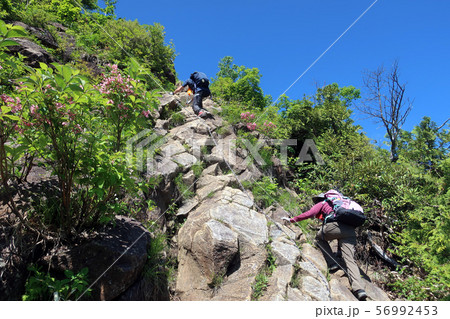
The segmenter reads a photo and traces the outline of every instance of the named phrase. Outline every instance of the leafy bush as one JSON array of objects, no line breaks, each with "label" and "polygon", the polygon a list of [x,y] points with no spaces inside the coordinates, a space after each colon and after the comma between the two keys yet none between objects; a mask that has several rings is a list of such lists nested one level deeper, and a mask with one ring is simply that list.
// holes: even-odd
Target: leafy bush
[{"label": "leafy bush", "polygon": [[[123,139],[130,138],[144,128],[148,118],[150,117],[151,111],[148,107],[154,110],[157,106],[156,91],[150,92],[145,90],[145,85],[138,80],[135,79],[130,76],[123,76],[117,65],[108,65],[111,69],[108,74],[104,74],[101,83],[96,87],[107,101],[106,106],[102,106],[100,110],[105,117],[108,125],[105,127],[113,129],[110,133],[115,139],[114,146],[115,152],[124,148]],[[137,70],[139,66],[133,63],[131,73],[139,74]]]},{"label": "leafy bush", "polygon": [[175,179],[175,183],[180,194],[184,199],[188,199],[193,197],[195,194],[196,193],[192,190],[191,189],[192,185],[187,185],[183,180],[183,175],[181,172]]},{"label": "leafy bush", "polygon": [[265,246],[267,255],[264,267],[259,271],[255,278],[255,282],[252,286],[252,291],[251,300],[258,300],[264,293],[267,290],[269,278],[272,276],[273,272],[276,268],[276,258],[273,254],[270,240],[269,243]]},{"label": "leafy bush", "polygon": [[245,183],[243,187],[250,188],[254,197],[255,201],[258,205],[264,207],[262,208],[268,207],[277,201],[278,193],[278,187],[277,183],[273,181],[269,176],[263,176],[262,179],[253,183]]},{"label": "leafy bush", "polygon": [[10,81],[24,72],[24,67],[21,58],[10,57],[3,51],[6,46],[17,44],[16,42],[8,39],[12,37],[23,37],[27,35],[22,27],[7,25],[0,19],[0,94],[0,181],[5,191],[9,194],[9,189],[12,181],[19,183],[25,179],[29,171],[30,164],[33,159],[32,151],[27,152],[26,147],[20,144],[21,136],[18,134],[20,130],[18,124],[23,112],[23,107],[21,99],[14,95],[15,88]]},{"label": "leafy bush", "polygon": [[195,177],[198,178],[200,177],[204,169],[205,164],[202,162],[198,162],[193,165],[192,166],[191,168],[193,172]]},{"label": "leafy bush", "polygon": [[21,297],[25,301],[40,301],[61,300],[65,301],[72,300],[76,300],[84,293],[85,297],[90,295],[90,289],[86,290],[89,286],[87,280],[88,268],[83,268],[79,273],[75,274],[71,270],[66,270],[64,273],[66,278],[61,280],[57,280],[48,273],[44,273],[36,266],[32,265],[27,269],[34,274],[27,280],[25,287],[25,294]]},{"label": "leafy bush", "polygon": [[[108,214],[118,211],[117,194],[124,189],[132,193],[137,192],[139,185],[133,176],[135,171],[128,166],[123,151],[123,139],[134,135],[146,126],[149,114],[148,106],[156,105],[156,98],[154,92],[144,91],[145,84],[135,80],[128,76],[123,76],[117,68],[112,68],[115,72],[104,80],[98,87],[94,86],[76,70],[69,67],[54,64],[55,70],[41,63],[41,68],[31,71],[30,75],[22,79],[22,84],[16,93],[20,96],[15,98],[4,96],[5,105],[2,111],[11,123],[9,133],[16,129],[23,137],[18,148],[23,151],[31,150],[37,154],[44,164],[50,166],[57,177],[61,194],[61,205],[50,213],[47,209],[45,221],[67,233],[75,229],[91,226],[108,220]],[[129,73],[138,75],[137,69],[130,66]],[[8,115],[9,110],[20,113],[16,115]],[[40,212],[36,210],[34,216],[40,216]]]},{"label": "leafy bush", "polygon": [[[137,21],[107,19],[101,27],[90,28],[92,23],[80,24],[81,31],[73,34],[77,39],[78,45],[86,49],[88,53],[97,55],[101,61],[115,61],[119,63],[119,67],[123,67],[128,64],[131,60],[138,59],[144,68],[148,68],[148,73],[153,75],[155,82],[162,81],[162,84],[168,87],[170,86],[167,80],[167,75],[170,73],[175,74],[173,63],[176,55],[172,43],[166,45],[164,42],[165,34],[163,26],[159,24],[149,25],[141,25]],[[156,88],[158,83],[153,83],[149,81],[148,84],[152,88]]]},{"label": "leafy bush", "polygon": [[262,109],[268,105],[268,98],[265,97],[262,90],[259,85],[261,76],[257,68],[250,69],[243,66],[232,65],[233,58],[228,56],[222,59],[219,63],[219,71],[217,74],[217,78],[213,79],[211,85],[211,91],[213,95],[219,97],[227,102],[236,102],[241,104],[244,110],[257,109]]}]

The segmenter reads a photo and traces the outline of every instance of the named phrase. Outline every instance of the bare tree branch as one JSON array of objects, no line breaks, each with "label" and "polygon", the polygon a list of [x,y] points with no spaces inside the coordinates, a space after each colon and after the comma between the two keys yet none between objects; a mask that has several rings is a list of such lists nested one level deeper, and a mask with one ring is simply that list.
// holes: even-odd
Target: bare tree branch
[{"label": "bare tree branch", "polygon": [[385,128],[391,144],[391,157],[394,162],[398,160],[398,141],[402,125],[404,124],[412,108],[412,103],[409,99],[405,98],[406,84],[402,84],[399,79],[399,72],[398,63],[396,60],[387,74],[383,66],[378,67],[375,71],[364,71],[363,82],[367,96],[361,105],[357,105],[356,109],[360,112],[369,116],[377,122],[381,122]]},{"label": "bare tree branch", "polygon": [[450,118],[448,118],[443,124],[436,129],[436,131],[439,131],[444,125],[445,127],[445,125],[449,120],[450,122]]}]

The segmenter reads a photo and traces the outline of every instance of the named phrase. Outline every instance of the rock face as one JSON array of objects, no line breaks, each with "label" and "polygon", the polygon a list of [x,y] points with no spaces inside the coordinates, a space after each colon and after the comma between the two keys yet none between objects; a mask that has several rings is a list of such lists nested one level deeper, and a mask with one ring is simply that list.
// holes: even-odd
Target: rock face
[{"label": "rock face", "polygon": [[37,44],[28,39],[22,38],[12,38],[18,45],[7,47],[11,53],[19,53],[25,56],[28,64],[32,67],[38,68],[40,62],[48,64],[55,62],[53,58],[47,51]]},{"label": "rock face", "polygon": [[[93,238],[89,238],[71,247],[59,246],[40,260],[41,264],[51,267],[53,273],[62,274],[67,268],[77,272],[88,266],[90,283],[99,278],[93,287],[93,298],[99,300],[220,300],[233,301],[254,299],[254,287],[264,285],[259,301],[354,301],[345,272],[341,270],[329,276],[324,257],[309,238],[312,234],[303,234],[299,228],[282,220],[287,214],[281,207],[270,207],[263,211],[258,208],[251,193],[243,188],[239,181],[245,180],[252,181],[264,175],[259,165],[249,160],[249,152],[236,146],[237,135],[220,118],[198,119],[189,106],[178,110],[179,104],[186,96],[164,95],[161,99],[160,114],[168,115],[169,119],[160,119],[155,130],[161,138],[156,155],[148,160],[146,176],[157,180],[159,184],[148,197],[154,200],[156,208],[146,213],[170,238],[170,248],[167,253],[178,262],[176,279],[169,292],[168,283],[162,288],[156,285],[143,275],[151,234],[139,223],[127,217],[116,217],[115,226],[106,227]],[[386,293],[364,277],[365,288],[370,300],[390,300]],[[184,124],[175,127],[170,125],[170,112],[180,112],[184,117]],[[217,107],[209,98],[204,104],[210,111]],[[4,255],[0,254],[0,272],[5,263]],[[0,249],[3,243],[0,235]],[[261,279],[265,273],[266,282]]]},{"label": "rock face", "polygon": [[[86,266],[89,270],[88,276],[91,283],[100,277],[97,283],[93,286],[92,297],[96,300],[112,300],[127,290],[137,279],[140,275],[147,260],[147,250],[151,240],[149,232],[139,223],[129,218],[123,217],[116,217],[115,226],[108,226],[93,239],[73,247],[63,247],[52,252],[43,258],[44,264],[49,264],[55,273],[61,273],[68,269],[78,272]],[[136,240],[138,241],[131,247],[127,250]]]},{"label": "rock face", "polygon": [[[252,282],[265,261],[266,255],[264,245],[268,242],[267,222],[266,218],[252,209],[253,201],[240,191],[229,187],[215,193],[213,197],[203,202],[197,209],[190,213],[178,236],[179,250],[179,269],[176,288],[177,293],[182,300],[250,300]],[[219,282],[226,278],[220,285],[220,289],[216,289]]]},{"label": "rock face", "polygon": [[[266,267],[270,254],[275,260],[276,268],[268,279],[267,287],[260,300],[294,300],[298,301],[317,300],[323,301],[342,300],[356,300],[349,289],[347,277],[338,279],[336,274],[332,275],[330,283],[327,278],[327,266],[322,253],[311,244],[306,243],[306,237],[292,225],[284,225],[281,219],[286,213],[276,209],[262,212],[256,207],[251,193],[243,190],[237,180],[255,180],[264,175],[254,162],[248,160],[248,151],[236,147],[237,137],[232,129],[221,129],[222,136],[215,131],[224,125],[221,119],[211,119],[203,120],[196,117],[188,106],[179,111],[186,118],[183,125],[161,131],[166,142],[160,147],[165,167],[154,171],[167,181],[165,187],[171,182],[169,178],[182,173],[182,179],[195,194],[193,198],[180,200],[177,216],[186,219],[174,240],[177,245],[178,272],[174,292],[176,300],[251,300],[256,277]],[[184,95],[176,96],[164,95],[161,100],[163,106],[160,110],[162,114],[187,99]],[[366,280],[366,290],[371,300],[386,300],[377,287]],[[192,165],[201,163],[205,169],[196,177],[191,170]],[[204,105],[212,111],[215,107],[214,102],[207,99]],[[227,175],[223,175],[224,170],[230,172],[230,167],[232,172]]]},{"label": "rock face", "polygon": [[58,48],[58,44],[56,40],[51,33],[51,32],[45,29],[31,26],[19,21],[16,21],[12,23],[12,25],[17,26],[23,27],[29,34],[35,36],[41,43],[47,47],[54,49]]}]

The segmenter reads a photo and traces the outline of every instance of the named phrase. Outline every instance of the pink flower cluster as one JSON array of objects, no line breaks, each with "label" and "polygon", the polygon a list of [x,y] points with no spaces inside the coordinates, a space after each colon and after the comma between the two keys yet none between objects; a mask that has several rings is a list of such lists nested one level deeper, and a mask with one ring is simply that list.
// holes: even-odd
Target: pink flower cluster
[{"label": "pink flower cluster", "polygon": [[255,114],[250,112],[244,112],[242,113],[241,114],[241,120],[245,123],[248,130],[253,131],[257,130],[262,133],[266,135],[268,134],[276,128],[275,124],[269,121],[265,121],[263,125],[258,125],[255,121],[254,123],[255,118]]},{"label": "pink flower cluster", "polygon": [[246,125],[249,130],[252,131],[256,130],[257,128],[257,124],[255,123],[247,123],[247,125]]},{"label": "pink flower cluster", "polygon": [[14,114],[15,114],[19,113],[22,109],[22,105],[20,100],[17,96],[16,99],[5,94],[1,94],[3,95],[0,95],[1,100],[6,104],[6,106],[11,108],[11,112]]},{"label": "pink flower cluster", "polygon": [[269,121],[270,122],[265,121],[263,125],[267,127],[272,129],[277,127],[276,125]]},{"label": "pink flower cluster", "polygon": [[53,90],[54,88],[49,84],[48,84],[43,88],[43,92],[46,93],[47,93],[48,90]]},{"label": "pink flower cluster", "polygon": [[[73,111],[67,109],[67,107],[64,103],[56,102],[54,106],[50,106],[50,109],[56,110],[56,113],[52,113],[58,117],[58,122],[64,119],[69,119],[61,122],[62,127],[67,127],[74,122],[76,117]],[[36,126],[36,127],[40,125],[45,123],[48,125],[52,125],[52,121],[48,118],[41,115],[39,111],[39,106],[35,104],[30,106],[30,112],[31,116],[35,119],[36,123],[31,123],[24,121],[24,125],[28,127]],[[82,129],[79,124],[73,124],[72,131],[73,133],[77,134],[81,133]],[[69,105],[73,103],[72,101],[69,101]]]},{"label": "pink flower cluster", "polygon": [[255,118],[255,114],[248,112],[243,112],[245,113],[241,113],[241,120],[246,121],[244,122],[249,122]]},{"label": "pink flower cluster", "polygon": [[150,118],[149,117],[151,113],[150,110],[145,110],[147,111],[142,111],[142,113],[146,118]]},{"label": "pink flower cluster", "polygon": [[254,122],[253,121],[255,118],[255,114],[250,112],[244,112],[242,113],[241,114],[241,120],[242,120],[247,123],[246,125],[248,130],[253,131],[257,129],[257,124]]},{"label": "pink flower cluster", "polygon": [[274,130],[277,126],[271,122],[265,121],[264,123],[259,129],[262,133],[266,135]]},{"label": "pink flower cluster", "polygon": [[[102,93],[109,96],[112,94],[123,94],[127,97],[134,94],[133,86],[131,85],[131,81],[133,80],[130,76],[124,77],[119,70],[117,65],[113,65],[107,64],[111,68],[111,72],[107,75],[103,74],[103,80],[96,88]],[[113,100],[111,98],[110,102]]]}]

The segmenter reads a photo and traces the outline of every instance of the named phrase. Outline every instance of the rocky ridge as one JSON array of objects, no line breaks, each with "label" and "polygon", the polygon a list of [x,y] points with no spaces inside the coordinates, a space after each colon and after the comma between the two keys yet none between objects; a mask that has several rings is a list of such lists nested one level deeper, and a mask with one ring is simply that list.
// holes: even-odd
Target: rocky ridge
[{"label": "rocky ridge", "polygon": [[[232,127],[226,127],[221,117],[203,120],[195,116],[189,106],[180,110],[186,122],[169,130],[171,118],[157,121],[157,133],[164,137],[164,143],[161,147],[161,157],[154,160],[156,169],[148,174],[164,176],[164,189],[157,197],[166,199],[166,204],[177,198],[167,192],[172,178],[180,174],[196,194],[191,198],[182,200],[176,215],[186,218],[173,241],[177,246],[178,270],[175,288],[175,300],[251,300],[255,281],[267,263],[269,253],[275,257],[276,268],[268,279],[268,285],[260,300],[357,300],[350,292],[348,281],[343,270],[327,277],[327,266],[321,252],[310,244],[305,234],[295,226],[283,224],[281,218],[287,214],[280,208],[272,207],[263,212],[255,204],[252,194],[241,187],[238,181],[253,181],[263,176],[263,172],[247,157],[247,151],[236,147],[237,138]],[[177,108],[179,101],[186,102],[187,96],[183,93],[178,96],[163,95],[160,111]],[[386,294],[366,277],[365,283],[370,300],[390,300]],[[191,167],[200,162],[206,166],[199,178],[195,177]],[[205,108],[217,112],[221,110],[208,98],[205,102]],[[164,216],[164,209],[159,209],[158,216]]]},{"label": "rocky ridge", "polygon": [[[73,247],[58,246],[39,259],[38,263],[47,267],[54,273],[63,273],[67,268],[77,272],[85,267],[89,267],[89,279],[92,284],[92,297],[98,300],[252,300],[279,301],[283,300],[302,301],[355,301],[343,270],[328,275],[325,259],[305,233],[295,226],[285,224],[280,217],[288,216],[280,206],[271,206],[263,211],[259,208],[250,192],[242,188],[242,181],[252,182],[267,174],[257,164],[248,159],[248,151],[236,145],[237,137],[232,126],[228,126],[218,115],[205,120],[196,117],[189,106],[180,109],[180,104],[186,104],[188,97],[185,92],[175,96],[165,94],[160,99],[160,106],[154,116],[158,118],[154,131],[157,138],[153,146],[155,155],[147,161],[146,177],[159,179],[159,184],[147,199],[153,199],[156,207],[138,218],[143,221],[154,220],[170,239],[170,250],[165,257],[176,259],[177,263],[176,275],[172,284],[167,281],[159,282],[159,287],[148,281],[145,275],[148,249],[153,239],[151,234],[137,221],[127,217],[116,216],[115,227],[108,226],[92,235],[79,240]],[[25,272],[19,273],[17,269],[7,270],[8,247],[0,245],[0,299],[13,300],[21,297],[13,295],[18,283],[25,281]],[[389,296],[362,273],[369,299],[382,301],[389,300]],[[203,105],[215,114],[220,114],[220,108],[208,98]],[[255,286],[264,277],[266,286],[255,298]],[[269,274],[263,272],[271,264],[273,271]],[[187,187],[182,193],[179,187],[180,181]],[[175,114],[182,114],[183,121],[176,120]]]}]

